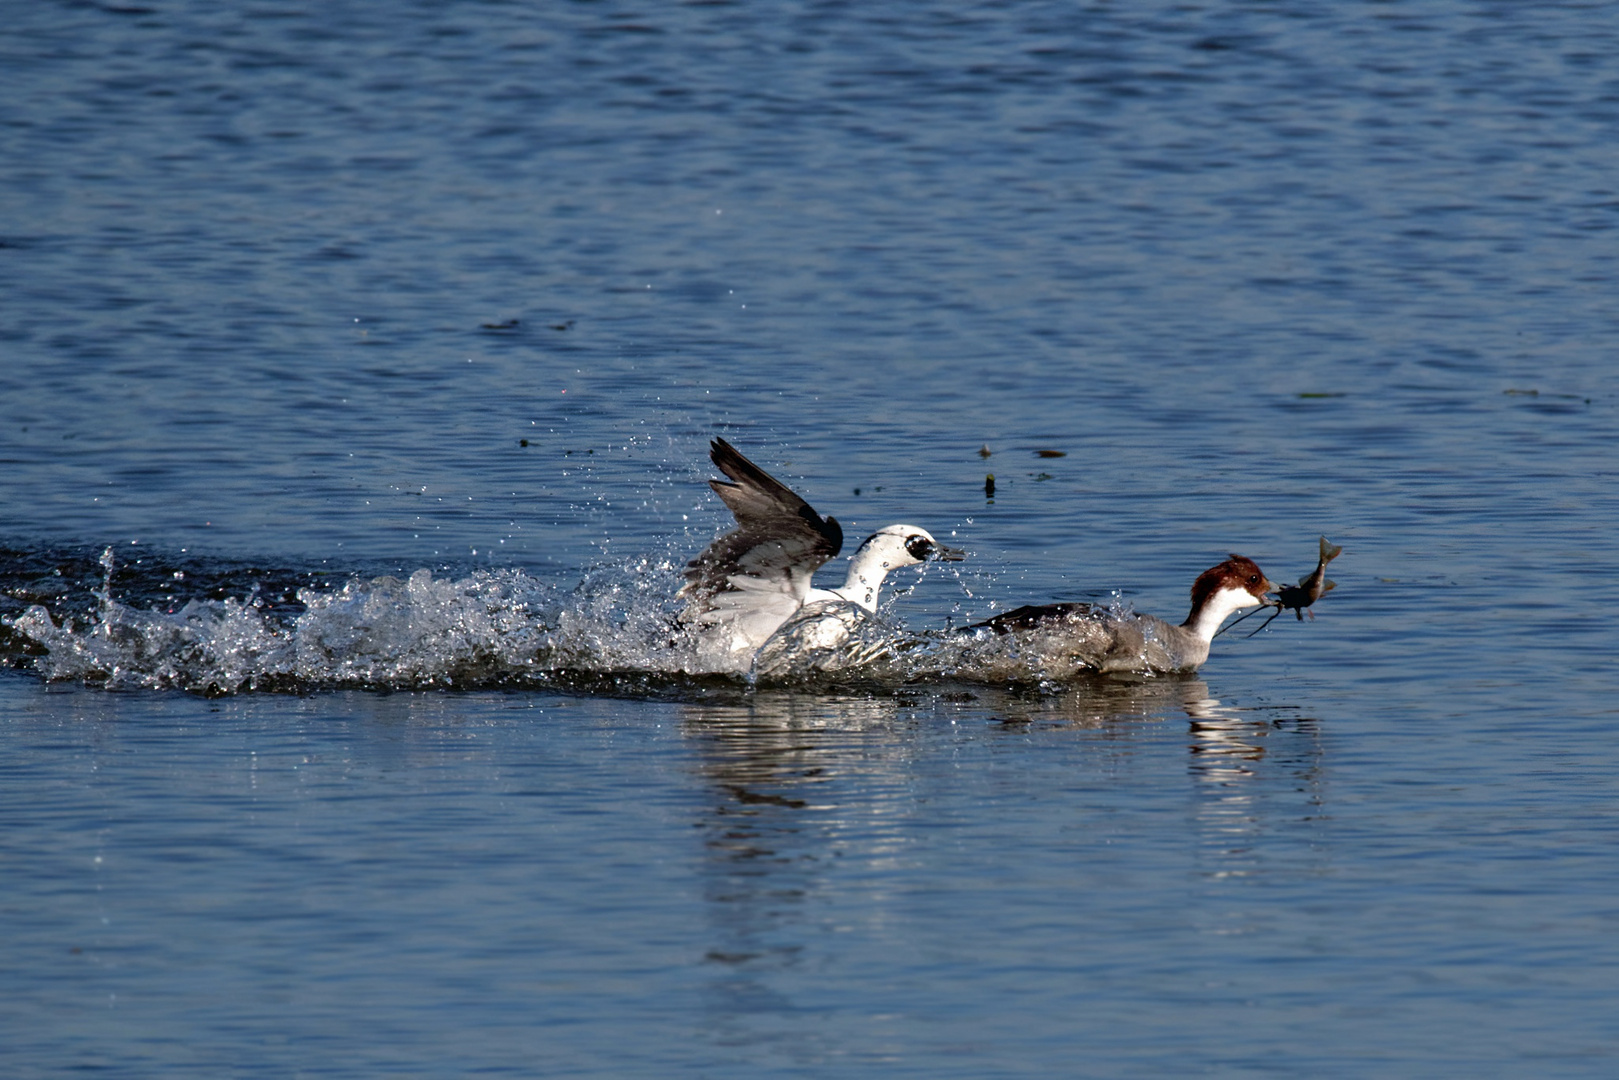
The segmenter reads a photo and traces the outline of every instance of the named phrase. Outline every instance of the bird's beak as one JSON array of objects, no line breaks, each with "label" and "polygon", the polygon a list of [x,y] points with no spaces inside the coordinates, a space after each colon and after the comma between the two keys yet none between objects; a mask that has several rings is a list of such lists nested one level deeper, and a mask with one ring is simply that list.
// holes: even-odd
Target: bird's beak
[{"label": "bird's beak", "polygon": [[955,548],[936,543],[934,557],[937,561],[952,562],[964,561],[967,553],[963,549]]}]

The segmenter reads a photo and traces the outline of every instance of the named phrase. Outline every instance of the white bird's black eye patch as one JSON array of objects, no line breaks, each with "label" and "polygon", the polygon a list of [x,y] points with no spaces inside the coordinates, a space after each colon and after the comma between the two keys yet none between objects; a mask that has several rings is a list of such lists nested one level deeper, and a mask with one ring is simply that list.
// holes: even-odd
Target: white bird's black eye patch
[{"label": "white bird's black eye patch", "polygon": [[934,549],[934,543],[929,539],[921,535],[912,535],[906,539],[905,544],[906,549],[911,556],[919,561],[925,561]]}]

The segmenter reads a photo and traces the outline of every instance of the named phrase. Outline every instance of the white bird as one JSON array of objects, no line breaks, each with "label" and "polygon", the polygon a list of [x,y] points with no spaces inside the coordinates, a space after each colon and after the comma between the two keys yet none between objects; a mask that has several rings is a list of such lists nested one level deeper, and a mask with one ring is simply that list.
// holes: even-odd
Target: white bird
[{"label": "white bird", "polygon": [[730,667],[745,669],[754,652],[786,622],[808,604],[832,601],[852,603],[870,613],[876,610],[881,584],[889,571],[933,559],[959,562],[964,553],[938,543],[924,528],[900,524],[887,526],[867,538],[854,553],[845,583],[835,590],[812,587],[813,572],[842,549],[842,528],[832,516],[821,517],[806,501],[747,459],[722,437],[711,442],[711,460],[730,480],[710,480],[710,485],[736,517],[737,528],[717,539],[687,566],[687,583],[678,594],[688,599],[680,621],[695,627],[704,652],[718,652]]},{"label": "white bird", "polygon": [[844,675],[854,671],[867,678],[881,677],[880,666],[891,671],[891,663],[924,639],[898,629],[857,604],[840,600],[808,602],[769,637],[754,655],[750,675],[756,682],[812,679],[831,674]]}]

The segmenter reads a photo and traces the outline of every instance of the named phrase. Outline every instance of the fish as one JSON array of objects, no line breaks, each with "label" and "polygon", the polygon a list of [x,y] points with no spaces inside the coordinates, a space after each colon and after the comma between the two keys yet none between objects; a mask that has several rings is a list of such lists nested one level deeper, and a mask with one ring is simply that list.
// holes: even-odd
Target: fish
[{"label": "fish", "polygon": [[[1336,587],[1336,583],[1324,577],[1327,565],[1342,553],[1342,547],[1331,543],[1322,535],[1318,564],[1314,571],[1300,579],[1298,585],[1276,588],[1277,599],[1268,602],[1261,608],[1243,615],[1217,633],[1222,633],[1231,629],[1258,610],[1275,609],[1261,625],[1245,636],[1252,637],[1266,628],[1280,615],[1287,610],[1294,610],[1298,621],[1303,621],[1305,613],[1323,595]],[[1310,610],[1310,616],[1313,621],[1314,615]]]},{"label": "fish", "polygon": [[1327,565],[1342,553],[1342,547],[1331,543],[1324,535],[1320,539],[1320,552],[1318,564],[1314,571],[1302,578],[1296,586],[1284,586],[1277,591],[1278,614],[1284,610],[1294,610],[1298,621],[1303,621],[1305,612],[1323,595],[1336,587],[1336,583],[1324,577]]}]

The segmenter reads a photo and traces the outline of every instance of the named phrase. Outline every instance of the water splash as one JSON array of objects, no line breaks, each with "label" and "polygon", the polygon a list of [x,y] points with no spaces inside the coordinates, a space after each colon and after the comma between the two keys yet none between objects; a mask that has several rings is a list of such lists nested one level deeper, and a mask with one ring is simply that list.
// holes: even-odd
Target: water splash
[{"label": "water splash", "polygon": [[[734,659],[708,654],[678,618],[682,562],[676,555],[642,556],[591,568],[572,587],[561,587],[517,569],[483,569],[441,576],[424,567],[404,576],[353,577],[339,584],[308,580],[317,575],[170,564],[149,557],[120,567],[110,547],[62,573],[60,557],[13,560],[0,566],[10,599],[43,597],[0,619],[0,639],[13,666],[29,666],[45,679],[113,689],[177,689],[208,695],[254,692],[301,692],[345,688],[384,689],[527,687],[637,695],[733,693],[754,687],[894,689],[923,682],[1017,685],[1055,690],[1085,674],[1072,658],[1011,635],[914,630],[892,619],[890,604],[874,615],[852,604],[813,605],[792,619],[739,671]],[[1130,609],[1116,595],[1106,614],[1128,616]],[[74,610],[71,596],[89,593],[95,606]],[[174,593],[181,587],[205,593],[182,599]]]},{"label": "water splash", "polygon": [[[678,583],[672,564],[646,559],[595,569],[574,589],[562,590],[518,570],[479,570],[460,577],[437,577],[425,567],[407,577],[354,578],[334,589],[299,587],[291,604],[265,600],[256,583],[243,598],[191,599],[169,606],[120,602],[113,594],[114,564],[110,548],[102,554],[95,609],[85,618],[36,603],[4,623],[38,673],[50,680],[70,680],[112,689],[180,689],[207,694],[340,688],[415,688],[551,684],[569,677],[638,673],[693,674],[693,652],[668,603]],[[136,592],[153,592],[151,576],[138,582]]]}]

